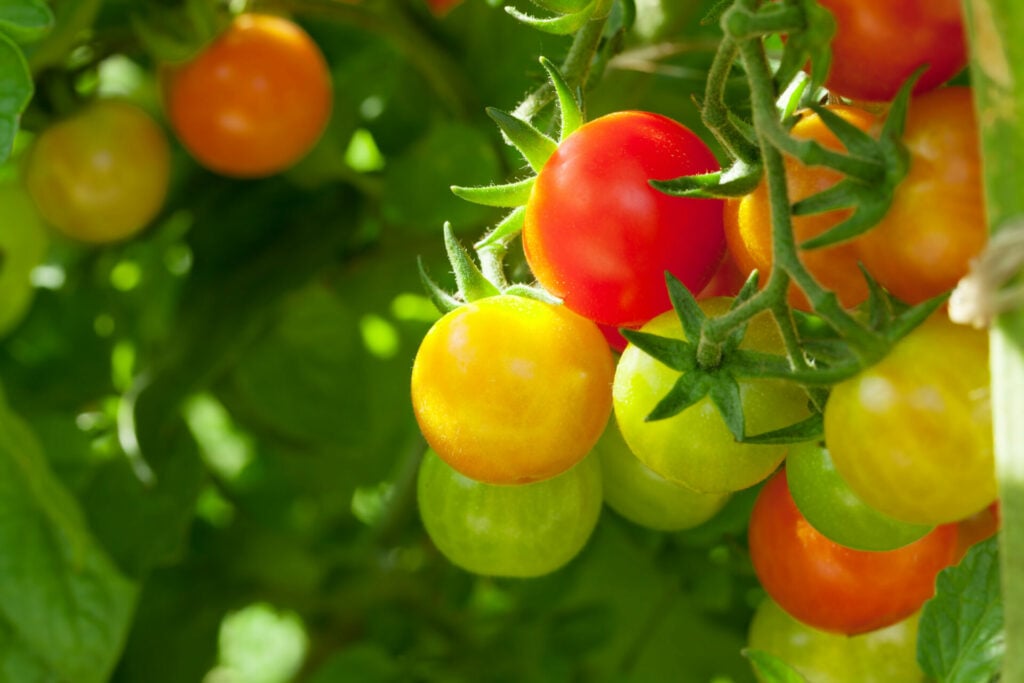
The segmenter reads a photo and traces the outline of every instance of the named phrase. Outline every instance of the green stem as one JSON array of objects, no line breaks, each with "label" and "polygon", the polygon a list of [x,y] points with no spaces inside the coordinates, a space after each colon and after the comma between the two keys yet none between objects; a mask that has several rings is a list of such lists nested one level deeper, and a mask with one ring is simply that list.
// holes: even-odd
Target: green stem
[{"label": "green stem", "polygon": [[715,136],[732,157],[750,163],[756,162],[759,156],[757,145],[746,136],[734,122],[730,111],[725,102],[725,92],[728,82],[728,78],[739,51],[738,43],[726,36],[719,47],[708,73],[704,101],[702,107],[702,121]]},{"label": "green stem", "polygon": [[756,38],[775,33],[788,33],[805,28],[806,20],[803,10],[797,6],[781,7],[768,5],[769,11],[754,11],[744,6],[735,6],[725,13],[722,18],[722,26],[727,36],[737,40]]},{"label": "green stem", "polygon": [[[1018,153],[1024,143],[1024,6],[1017,0],[964,0],[971,54],[971,74],[980,129],[987,218],[992,232],[999,231],[1024,214],[1024,166]],[[990,335],[995,456],[1001,504],[1000,542],[1006,650],[1002,670],[1002,681],[1024,681],[1024,652],[1017,646],[1024,641],[1024,421],[1020,420],[1024,412],[1024,309],[1001,315]]]}]

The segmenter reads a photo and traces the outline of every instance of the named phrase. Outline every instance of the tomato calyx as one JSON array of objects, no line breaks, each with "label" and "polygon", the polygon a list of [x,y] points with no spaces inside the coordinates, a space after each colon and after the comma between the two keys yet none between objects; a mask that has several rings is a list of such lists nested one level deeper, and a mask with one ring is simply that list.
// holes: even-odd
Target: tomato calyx
[{"label": "tomato calyx", "polygon": [[593,18],[606,15],[612,3],[607,0],[533,0],[535,5],[556,13],[554,17],[536,17],[510,6],[505,6],[505,11],[511,16],[520,22],[535,29],[554,35],[569,35],[578,31],[589,21]]}]

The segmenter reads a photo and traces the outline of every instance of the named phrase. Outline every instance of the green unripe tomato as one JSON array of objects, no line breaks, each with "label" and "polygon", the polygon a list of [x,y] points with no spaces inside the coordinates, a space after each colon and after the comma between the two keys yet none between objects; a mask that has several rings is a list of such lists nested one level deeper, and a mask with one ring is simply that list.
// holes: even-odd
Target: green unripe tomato
[{"label": "green unripe tomato", "polygon": [[29,307],[34,296],[34,289],[30,279],[31,272],[45,257],[49,242],[48,233],[29,196],[17,182],[7,182],[0,185],[0,335],[5,334],[18,324]]},{"label": "green unripe tomato", "polygon": [[418,480],[418,501],[422,522],[435,546],[453,563],[471,572],[484,575],[514,577],[534,577],[552,572],[570,561],[584,547],[599,518],[602,501],[601,469],[597,458],[587,457],[566,472],[549,479],[522,485],[500,485],[478,482],[458,473],[432,451],[428,451],[421,463]]},{"label": "green unripe tomato", "polygon": [[604,486],[604,500],[615,511],[632,522],[655,530],[674,531],[695,527],[713,517],[732,496],[728,493],[700,493],[669,481],[646,466],[629,450],[614,419],[612,418],[593,450],[601,463]]},{"label": "green unripe tomato", "polygon": [[770,598],[766,598],[754,614],[749,633],[749,648],[767,652],[778,657],[797,670],[811,683],[922,683],[926,678],[916,662],[916,647],[919,613],[886,628],[855,636],[847,636],[819,631],[803,624],[789,615]]},{"label": "green unripe tomato", "polygon": [[[614,411],[623,436],[633,453],[650,468],[667,479],[701,492],[730,492],[749,487],[763,480],[775,470],[787,452],[787,445],[759,445],[737,442],[708,396],[673,417],[649,422],[644,419],[674,385],[680,374],[630,344],[624,351],[618,363],[613,384]],[[809,415],[806,393],[795,384],[779,380],[743,380],[739,384],[747,434],[757,434],[777,429],[805,419]],[[785,348],[777,327],[768,313],[762,313],[751,320],[740,348],[782,355]],[[686,338],[676,312],[668,311],[641,327],[642,331],[666,337]],[[725,297],[701,300],[699,304],[708,316],[722,315],[732,302]]]},{"label": "green unripe tomato", "polygon": [[902,547],[922,537],[931,530],[932,526],[907,523],[895,520],[863,502],[853,491],[835,468],[828,450],[817,442],[794,445],[786,459],[787,478],[791,494],[797,506],[813,527],[831,540],[846,546],[860,550],[883,551]]}]

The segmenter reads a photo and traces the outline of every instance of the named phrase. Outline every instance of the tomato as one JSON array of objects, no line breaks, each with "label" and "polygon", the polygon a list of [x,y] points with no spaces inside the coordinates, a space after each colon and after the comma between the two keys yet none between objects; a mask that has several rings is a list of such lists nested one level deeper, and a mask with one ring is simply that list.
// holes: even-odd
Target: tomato
[{"label": "tomato", "polygon": [[727,251],[713,277],[700,292],[696,294],[696,299],[702,299],[725,296],[734,297],[739,293],[752,269],[741,269]]},{"label": "tomato", "polygon": [[115,99],[95,100],[67,118],[54,124],[39,135],[28,155],[24,173],[24,180],[29,193],[43,217],[62,233],[76,240],[93,243],[113,242],[131,237],[147,226],[163,206],[169,185],[170,163],[169,147],[163,130],[144,110],[126,101]]},{"label": "tomato", "polygon": [[749,648],[767,652],[778,657],[801,673],[807,681],[815,683],[923,683],[926,679],[916,660],[916,652],[919,612],[886,628],[855,636],[847,636],[821,631],[801,623],[789,615],[770,598],[766,598],[755,611],[750,627],[748,644]]},{"label": "tomato", "polygon": [[909,173],[896,189],[892,205],[881,222],[858,239],[855,244],[860,259],[876,279],[893,294],[907,302],[916,303],[950,290],[967,272],[970,261],[984,247],[987,237],[987,224],[984,207],[977,125],[970,88],[948,87],[911,99],[903,140],[910,153]]},{"label": "tomato", "polygon": [[554,571],[575,557],[585,545],[599,518],[602,500],[601,470],[596,458],[586,458],[568,471],[547,480],[516,486],[502,486],[478,482],[459,474],[434,453],[428,451],[421,464],[418,477],[418,505],[424,527],[436,547],[453,563],[471,572],[492,576],[533,577]]},{"label": "tomato", "polygon": [[622,437],[615,420],[609,420],[609,424],[593,450],[602,467],[605,502],[620,515],[639,525],[658,530],[669,531],[688,529],[703,523],[715,515],[732,496],[727,493],[699,493],[669,481],[646,466],[631,452]]},{"label": "tomato", "polygon": [[896,2],[885,0],[819,0],[821,6],[831,11],[836,21],[836,31],[832,41],[832,60],[825,86],[835,94],[856,100],[887,101],[894,97],[899,88],[914,71],[924,65],[928,66],[915,86],[915,93],[933,89],[950,79],[966,65],[965,32],[960,1],[956,0],[903,0]]},{"label": "tomato", "polygon": [[861,550],[883,551],[901,547],[922,537],[931,530],[931,526],[905,523],[891,518],[864,503],[851,489],[835,468],[828,450],[816,442],[794,445],[786,459],[787,478],[792,496],[801,513],[816,530],[831,540],[845,546]]},{"label": "tomato", "polygon": [[31,272],[45,258],[49,240],[45,225],[26,192],[18,183],[9,181],[0,185],[0,242],[0,335],[7,333],[18,324],[31,304],[34,294],[34,289],[30,278]]},{"label": "tomato", "polygon": [[855,550],[835,543],[818,532],[800,513],[789,492],[785,470],[780,470],[760,491],[752,512],[748,532],[749,547],[755,572],[765,590],[785,611],[805,624],[821,630],[852,635],[873,631],[896,623],[916,612],[933,593],[937,573],[955,561],[957,531],[955,525],[940,526],[915,542],[894,550],[876,552]]},{"label": "tomato", "polygon": [[[737,443],[710,398],[706,397],[674,417],[648,422],[644,419],[675,383],[679,374],[630,344],[619,359],[613,386],[614,411],[626,443],[642,462],[666,479],[698,491],[711,493],[736,491],[756,484],[774,471],[786,454],[787,446]],[[795,384],[776,380],[740,380],[740,388],[747,433],[754,434],[775,430],[808,417],[806,393]],[[765,312],[751,320],[741,348],[783,354],[783,343],[773,319]],[[674,311],[668,311],[642,327],[642,331],[662,336],[684,339],[682,327]],[[700,305],[707,315],[720,315],[728,309],[731,300],[723,298],[701,300]]]},{"label": "tomato", "polygon": [[268,176],[290,167],[312,148],[326,127],[332,107],[332,83],[327,64],[319,48],[301,28],[285,18],[250,13],[237,16],[220,36],[191,61],[167,68],[164,73],[164,87],[168,116],[179,139],[199,163],[218,173],[244,178]]},{"label": "tomato", "polygon": [[896,519],[918,524],[939,524],[958,521],[987,507],[996,497],[986,333],[954,324],[938,313],[901,340],[882,361],[834,387],[824,410],[824,432],[837,470],[865,503]]},{"label": "tomato", "polygon": [[597,326],[563,307],[517,296],[505,295],[482,299],[460,307],[442,317],[425,335],[415,359],[412,374],[412,403],[424,438],[445,461],[464,475],[480,481],[499,484],[523,483],[548,478],[568,469],[587,454],[602,433],[611,411],[610,385],[614,368],[611,353]]},{"label": "tomato", "polygon": [[661,115],[625,110],[590,121],[566,138],[540,171],[527,204],[522,238],[528,264],[541,285],[563,300],[568,308],[597,322],[624,327],[636,326],[671,308],[664,277],[668,270],[693,292],[699,292],[713,275],[725,251],[720,200],[672,197],[650,187],[649,180],[715,171],[719,166],[707,146],[691,130]]},{"label": "tomato", "polygon": [[[762,179],[757,188],[748,195],[727,201],[725,209],[725,232],[730,253],[742,272],[759,271],[762,286],[766,283],[772,262],[772,232],[770,208],[766,180]],[[814,278],[827,288],[835,292],[844,306],[853,307],[868,297],[867,284],[858,266],[859,252],[848,242],[826,248],[799,252],[801,261]],[[842,174],[822,166],[806,166],[788,155],[785,162],[789,194],[792,202],[802,200],[831,187],[842,179]],[[851,210],[838,210],[793,218],[793,230],[798,244],[819,235],[849,217]],[[790,132],[796,139],[813,140],[830,149],[843,150],[842,145],[816,113],[806,111]],[[831,105],[827,108],[846,121],[867,132],[876,122],[876,118],[866,111],[845,105]],[[793,285],[789,293],[790,305],[805,310],[811,310],[805,295]]]},{"label": "tomato", "polygon": [[958,559],[962,558],[974,545],[989,538],[998,532],[1001,522],[1000,502],[996,501],[980,512],[959,521],[957,525],[958,532],[957,555]]}]

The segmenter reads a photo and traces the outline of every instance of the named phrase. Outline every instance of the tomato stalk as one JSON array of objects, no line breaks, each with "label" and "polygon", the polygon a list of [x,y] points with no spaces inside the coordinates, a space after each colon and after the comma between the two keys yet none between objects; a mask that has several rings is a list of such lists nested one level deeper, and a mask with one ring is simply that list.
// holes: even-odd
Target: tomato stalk
[{"label": "tomato stalk", "polygon": [[[991,234],[1007,229],[1024,213],[1024,194],[1019,190],[1024,183],[1024,168],[1018,152],[1024,142],[1024,6],[1015,0],[964,0],[971,57],[971,73],[980,129],[987,215]],[[1024,309],[1000,314],[991,330],[990,348],[996,465],[1000,489],[1002,524],[1000,539],[1006,643],[1013,644],[1024,642],[1024,421],[1020,420],[1024,412]],[[1002,673],[1003,681],[1024,680],[1024,653],[1011,646],[1006,649]]]}]

